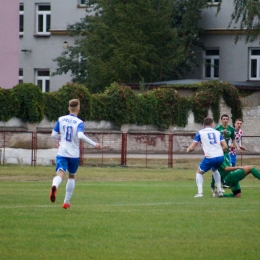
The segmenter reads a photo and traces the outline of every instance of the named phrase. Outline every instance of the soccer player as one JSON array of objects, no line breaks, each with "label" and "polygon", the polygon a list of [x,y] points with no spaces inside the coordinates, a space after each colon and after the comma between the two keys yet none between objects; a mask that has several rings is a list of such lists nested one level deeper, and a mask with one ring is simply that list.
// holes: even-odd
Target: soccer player
[{"label": "soccer player", "polygon": [[100,144],[93,141],[84,135],[84,124],[82,120],[77,117],[80,110],[80,101],[77,99],[73,99],[69,101],[69,107],[68,109],[70,113],[69,115],[61,116],[56,123],[51,134],[52,138],[59,140],[59,145],[58,152],[56,158],[56,175],[53,179],[52,186],[50,193],[50,198],[51,202],[55,202],[57,190],[62,181],[67,170],[68,170],[69,175],[66,187],[66,192],[64,202],[62,207],[66,209],[70,207],[70,200],[74,190],[75,186],[75,175],[78,169],[80,156],[79,151],[79,139],[97,148],[100,148]]},{"label": "soccer player", "polygon": [[[255,167],[251,165],[241,166],[231,166],[228,155],[226,153],[225,155],[224,161],[223,163],[218,169],[219,172],[224,181],[224,183],[231,187],[230,188],[232,192],[232,194],[224,194],[224,197],[233,197],[240,198],[241,196],[241,188],[239,182],[245,178],[248,174],[252,173],[253,176],[260,180],[260,173]],[[216,197],[216,193],[213,193],[212,197]]]},{"label": "soccer player", "polygon": [[224,160],[224,152],[227,148],[226,142],[220,132],[212,128],[213,126],[213,118],[205,118],[203,123],[204,127],[203,129],[197,132],[195,136],[192,144],[187,148],[187,152],[191,152],[195,149],[199,142],[201,143],[205,156],[201,162],[198,168],[196,175],[196,181],[198,189],[198,193],[195,198],[203,197],[203,174],[211,169],[214,177],[217,188],[218,196],[222,198],[223,194],[221,188],[221,180],[220,175],[217,169],[218,169]]},{"label": "soccer player", "polygon": [[[236,147],[238,151],[242,151],[241,150],[236,141],[235,136],[235,131],[233,127],[229,125],[228,126],[229,120],[229,116],[227,114],[223,114],[221,117],[221,124],[216,127],[215,129],[219,131],[224,137],[226,141],[227,145],[228,148],[229,148],[230,139],[235,148]],[[229,150],[227,149],[225,152],[225,153],[229,153]]]},{"label": "soccer player", "polygon": [[[224,154],[228,154],[229,158],[229,161],[231,161],[230,155],[229,152],[229,144],[232,143],[232,147],[236,147],[238,151],[242,151],[241,150],[238,145],[235,138],[235,131],[233,127],[229,125],[228,126],[229,121],[229,117],[227,114],[223,114],[221,117],[221,124],[216,127],[215,129],[221,132],[225,139],[227,144],[227,148],[224,152]],[[228,186],[223,183],[223,180],[221,180],[223,188],[228,188]],[[213,181],[213,176],[212,179]],[[222,191],[224,191],[223,189]]]},{"label": "soccer player", "polygon": [[[241,145],[241,137],[242,139],[243,132],[241,128],[243,123],[242,119],[236,119],[234,124],[235,134],[235,138],[237,143],[242,151],[246,150],[246,148],[245,147]],[[236,164],[236,148],[233,143],[231,143],[229,149],[230,159],[232,166],[235,166]]]}]

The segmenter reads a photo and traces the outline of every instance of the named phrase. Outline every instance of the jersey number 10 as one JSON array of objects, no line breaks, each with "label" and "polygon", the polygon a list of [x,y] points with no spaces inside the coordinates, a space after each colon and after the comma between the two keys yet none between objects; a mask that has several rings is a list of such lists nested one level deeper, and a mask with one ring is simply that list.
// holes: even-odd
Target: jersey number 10
[{"label": "jersey number 10", "polygon": [[66,132],[65,137],[66,135],[66,141],[71,142],[72,140],[72,136],[73,130],[71,126],[67,126],[66,128]]}]

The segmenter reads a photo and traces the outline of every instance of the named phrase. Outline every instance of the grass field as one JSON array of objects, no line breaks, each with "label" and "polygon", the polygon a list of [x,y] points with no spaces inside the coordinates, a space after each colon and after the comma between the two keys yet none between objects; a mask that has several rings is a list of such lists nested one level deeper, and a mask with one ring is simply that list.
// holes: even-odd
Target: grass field
[{"label": "grass field", "polygon": [[65,210],[61,208],[64,198],[66,180],[62,183],[58,191],[57,201],[53,204],[49,200],[49,192],[54,174],[54,167],[26,167],[0,166],[0,193],[1,197],[0,210],[0,259],[9,259],[130,259],[260,259],[260,182],[249,175],[241,184],[243,195],[242,199],[222,198],[211,198],[209,186],[211,174],[207,172],[204,178],[204,197],[197,199],[192,197],[198,192],[194,179],[197,161],[180,160],[173,169],[154,169],[107,167],[102,168],[94,167],[80,167],[77,176],[76,187],[71,202],[71,208]]}]

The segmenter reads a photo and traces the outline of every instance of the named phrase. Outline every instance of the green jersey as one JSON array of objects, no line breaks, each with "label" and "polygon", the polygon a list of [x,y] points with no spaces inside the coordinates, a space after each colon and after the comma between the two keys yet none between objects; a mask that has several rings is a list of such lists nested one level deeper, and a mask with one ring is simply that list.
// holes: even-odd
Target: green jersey
[{"label": "green jersey", "polygon": [[224,170],[227,166],[228,167],[232,166],[229,160],[229,154],[224,154],[224,160],[220,167],[219,166],[218,170],[221,176],[221,179],[223,179],[230,173]]},{"label": "green jersey", "polygon": [[[220,125],[218,125],[215,129],[220,132],[223,136],[225,140],[228,147],[228,148],[225,152],[227,153],[229,150],[229,143],[230,139],[233,140],[235,139],[235,132],[234,128],[228,125],[225,129],[222,124]],[[226,130],[226,132],[224,135],[224,130]]]}]

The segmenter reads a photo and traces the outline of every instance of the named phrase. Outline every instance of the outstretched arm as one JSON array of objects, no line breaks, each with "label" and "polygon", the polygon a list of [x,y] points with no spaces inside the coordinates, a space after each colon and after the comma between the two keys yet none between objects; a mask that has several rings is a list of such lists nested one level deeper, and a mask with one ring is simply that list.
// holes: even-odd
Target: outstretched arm
[{"label": "outstretched arm", "polygon": [[97,148],[100,148],[100,144],[95,142],[89,138],[85,135],[84,134],[83,132],[78,132],[78,138],[91,145]]},{"label": "outstretched arm", "polygon": [[60,138],[60,134],[54,130],[53,129],[51,136],[54,140],[55,139],[59,140]]},{"label": "outstretched arm", "polygon": [[223,152],[225,152],[226,151],[228,147],[227,144],[225,140],[221,140],[221,144],[220,142]]},{"label": "outstretched arm", "polygon": [[237,149],[237,150],[241,152],[241,148],[239,146],[236,141],[236,139],[233,139],[232,142]]},{"label": "outstretched arm", "polygon": [[193,142],[187,149],[187,151],[188,153],[193,151],[196,147],[198,143],[199,142]]}]

